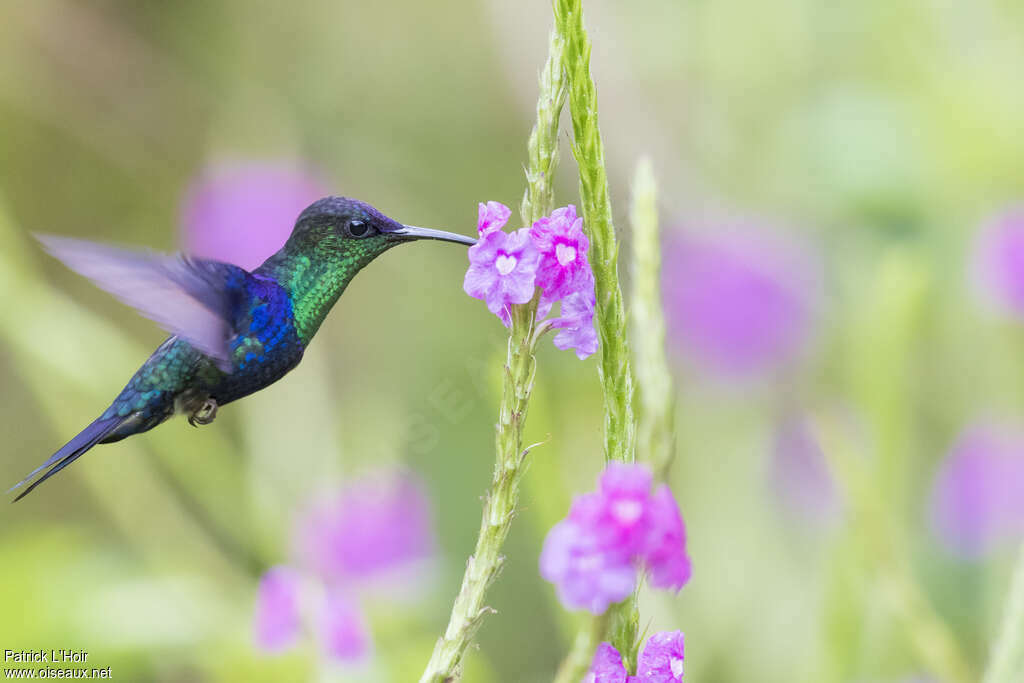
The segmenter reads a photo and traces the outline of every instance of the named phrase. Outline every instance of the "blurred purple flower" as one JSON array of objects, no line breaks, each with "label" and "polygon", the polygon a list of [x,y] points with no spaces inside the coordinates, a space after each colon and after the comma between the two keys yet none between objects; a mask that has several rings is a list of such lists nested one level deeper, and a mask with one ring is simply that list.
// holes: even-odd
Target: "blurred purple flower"
[{"label": "blurred purple flower", "polygon": [[668,326],[672,337],[686,354],[711,371],[732,376],[755,374],[772,368],[795,356],[809,335],[815,279],[806,254],[795,244],[751,230],[701,233],[691,232],[677,236],[665,247],[663,285]]},{"label": "blurred purple flower", "polygon": [[682,632],[677,630],[655,633],[648,640],[638,660],[637,673],[637,680],[646,683],[679,683],[683,680],[684,637]]},{"label": "blurred purple flower", "polygon": [[489,201],[485,204],[481,202],[478,206],[478,231],[481,236],[500,230],[505,226],[511,214],[511,210],[507,206],[495,201]]},{"label": "blurred purple flower", "polygon": [[596,649],[591,666],[582,683],[626,683],[628,679],[627,672],[622,661],[621,653],[609,643],[603,642]]},{"label": "blurred purple flower", "polygon": [[593,290],[592,272],[586,255],[590,243],[582,229],[582,218],[577,217],[575,206],[569,205],[552,211],[551,215],[538,219],[530,229],[530,236],[541,255],[537,271],[536,285],[543,289],[545,297],[553,301],[558,300],[585,289]]},{"label": "blurred purple flower", "polygon": [[429,501],[421,483],[409,473],[379,473],[361,478],[341,491],[335,496],[313,507],[299,523],[295,533],[297,554],[300,563],[328,582],[350,582],[362,579],[371,579],[431,558],[435,550]]},{"label": "blurred purple flower", "polygon": [[770,477],[777,496],[786,509],[802,519],[814,522],[834,520],[838,515],[842,505],[841,495],[836,486],[824,455],[805,418],[793,415],[782,420],[776,429],[771,458]]},{"label": "blurred purple flower", "polygon": [[215,164],[203,171],[193,183],[186,196],[182,209],[182,231],[185,251],[197,256],[234,263],[248,269],[255,268],[284,245],[300,212],[315,200],[329,194],[321,180],[296,164],[285,161],[251,161]]},{"label": "blurred purple flower", "polygon": [[300,596],[302,586],[309,586],[310,613],[316,617],[313,627],[329,657],[346,660],[355,659],[367,654],[370,646],[370,636],[359,608],[358,599],[376,586],[385,587],[392,598],[407,595],[421,580],[434,558],[436,546],[427,496],[419,480],[407,473],[386,471],[364,477],[352,483],[335,496],[311,508],[296,525],[294,539],[297,568],[275,567],[263,575],[258,596],[255,625],[257,647],[269,651],[277,651],[295,643],[301,625]]},{"label": "blurred purple flower", "polygon": [[979,232],[975,241],[973,261],[974,277],[983,295],[999,308],[1017,316],[1024,316],[1024,202],[1011,206],[989,219]]},{"label": "blurred purple flower", "polygon": [[254,622],[255,642],[260,649],[270,652],[274,652],[286,649],[295,643],[299,635],[301,627],[301,617],[300,602],[302,579],[299,573],[287,567],[278,566],[266,571],[259,584]]},{"label": "blurred purple flower", "polygon": [[685,530],[675,501],[667,486],[661,485],[652,496],[650,489],[653,478],[645,466],[610,463],[602,475],[598,491],[579,496],[574,500],[567,518],[553,527],[545,540],[540,560],[540,570],[543,577],[556,585],[560,600],[569,609],[586,609],[595,614],[603,613],[609,605],[625,598],[635,587],[639,567],[649,570],[653,587],[678,590],[689,580],[691,573],[690,559],[687,555]]},{"label": "blurred purple flower", "polygon": [[322,605],[319,620],[319,631],[325,653],[333,659],[349,661],[360,659],[369,652],[370,637],[362,615],[356,606],[344,596],[336,592],[328,594]]},{"label": "blurred purple flower", "polygon": [[612,604],[621,601],[633,591],[636,585],[637,571],[629,555],[605,547],[591,530],[567,518],[555,525],[546,537],[540,559],[540,571],[543,578],[555,584],[560,602],[569,609],[585,609],[594,614],[601,614]]},{"label": "blurred purple flower", "polygon": [[523,304],[532,300],[535,290],[536,270],[540,255],[530,239],[528,230],[521,229],[512,233],[494,230],[482,236],[477,244],[469,248],[470,267],[465,275],[464,289],[470,296],[485,301],[490,312],[498,316],[507,327],[510,323],[509,306],[513,304]]},{"label": "blurred purple flower", "polygon": [[931,513],[932,525],[941,541],[956,554],[968,558],[979,557],[1003,542],[1017,540],[1024,535],[1024,433],[1017,429],[986,424],[976,424],[966,429],[959,437],[936,475],[931,496]]}]

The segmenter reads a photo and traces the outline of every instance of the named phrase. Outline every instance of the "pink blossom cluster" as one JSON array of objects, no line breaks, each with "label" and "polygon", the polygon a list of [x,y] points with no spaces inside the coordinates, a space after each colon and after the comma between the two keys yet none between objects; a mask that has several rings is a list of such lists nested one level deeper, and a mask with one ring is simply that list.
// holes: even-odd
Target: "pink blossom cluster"
[{"label": "pink blossom cluster", "polygon": [[637,675],[633,676],[628,674],[618,650],[608,643],[603,643],[598,646],[590,668],[582,683],[681,683],[683,676],[684,644],[683,632],[678,631],[657,632],[650,637],[637,662]]},{"label": "pink blossom cluster", "polygon": [[387,473],[383,476],[364,477],[335,496],[312,507],[298,522],[294,534],[294,565],[277,565],[266,572],[259,583],[253,632],[257,647],[268,652],[282,652],[297,643],[304,629],[313,635],[327,656],[336,660],[359,660],[370,650],[371,638],[359,601],[375,587],[384,588],[391,597],[405,593],[434,557],[435,541],[429,513],[429,502],[419,481],[408,474]]},{"label": "pink blossom cluster", "polygon": [[546,537],[540,560],[540,570],[543,577],[556,585],[560,601],[569,609],[585,609],[595,614],[602,614],[610,604],[623,600],[636,588],[639,572],[646,570],[652,587],[678,590],[690,579],[691,563],[686,551],[686,531],[673,494],[665,484],[652,491],[652,473],[646,466],[633,464],[611,463],[600,476],[598,491],[578,496],[572,504],[568,517],[554,526]]},{"label": "pink blossom cluster", "polygon": [[507,326],[511,325],[510,306],[530,303],[539,287],[538,319],[546,318],[554,303],[561,302],[560,316],[551,321],[551,326],[559,330],[554,339],[555,346],[561,349],[574,349],[581,360],[594,353],[598,343],[593,324],[595,301],[593,274],[587,256],[589,241],[582,229],[582,221],[573,205],[560,208],[536,221],[531,228],[523,228],[510,233],[503,230],[511,214],[510,208],[492,201],[479,205],[478,230],[481,239],[469,251],[470,266],[464,279],[464,290],[471,296],[485,301],[489,310]]}]

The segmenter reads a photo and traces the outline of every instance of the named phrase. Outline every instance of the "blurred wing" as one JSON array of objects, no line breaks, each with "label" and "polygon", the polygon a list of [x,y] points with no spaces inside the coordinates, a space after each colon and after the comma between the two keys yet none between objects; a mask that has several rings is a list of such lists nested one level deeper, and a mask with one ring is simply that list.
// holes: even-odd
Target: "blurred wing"
[{"label": "blurred wing", "polygon": [[234,334],[233,323],[244,294],[243,287],[247,272],[237,266],[214,261],[124,249],[82,240],[37,234],[39,240],[49,252],[72,270],[91,279],[95,284],[154,321],[171,333],[179,336],[216,361],[218,367],[227,372],[231,370],[228,342]]}]

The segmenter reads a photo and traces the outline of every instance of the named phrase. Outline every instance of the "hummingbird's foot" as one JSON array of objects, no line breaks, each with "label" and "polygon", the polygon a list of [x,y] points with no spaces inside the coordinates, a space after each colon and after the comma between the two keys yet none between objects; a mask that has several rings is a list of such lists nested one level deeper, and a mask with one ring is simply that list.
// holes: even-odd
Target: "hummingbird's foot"
[{"label": "hummingbird's foot", "polygon": [[201,407],[194,411],[188,419],[189,424],[195,427],[202,425],[207,425],[213,422],[216,416],[218,408],[217,402],[211,398],[207,398]]}]

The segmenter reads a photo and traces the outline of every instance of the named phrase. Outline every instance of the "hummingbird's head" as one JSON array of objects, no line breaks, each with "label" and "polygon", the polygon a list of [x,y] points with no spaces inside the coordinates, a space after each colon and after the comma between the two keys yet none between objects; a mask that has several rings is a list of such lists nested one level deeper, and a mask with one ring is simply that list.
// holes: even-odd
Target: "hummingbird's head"
[{"label": "hummingbird's head", "polygon": [[477,242],[474,238],[443,231],[404,225],[388,217],[369,204],[355,199],[331,196],[318,200],[305,209],[298,218],[291,239],[299,239],[306,244],[315,243],[318,249],[327,249],[364,254],[372,258],[389,248],[404,242],[426,239],[445,241],[471,246]]}]

